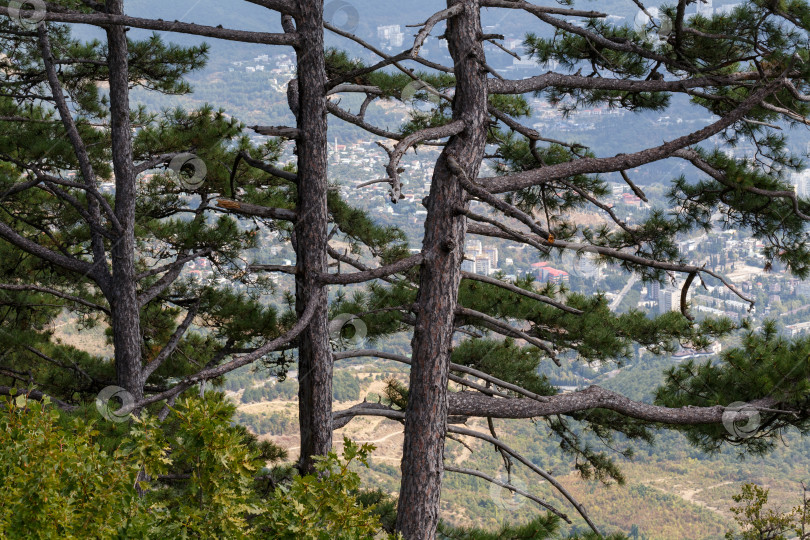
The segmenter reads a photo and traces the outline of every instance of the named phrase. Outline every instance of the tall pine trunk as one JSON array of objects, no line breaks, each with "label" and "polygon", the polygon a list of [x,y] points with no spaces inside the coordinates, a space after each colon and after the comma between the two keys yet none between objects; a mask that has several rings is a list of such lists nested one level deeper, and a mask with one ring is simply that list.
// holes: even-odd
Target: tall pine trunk
[{"label": "tall pine trunk", "polygon": [[296,24],[301,41],[297,51],[298,74],[297,78],[299,99],[298,103],[297,124],[300,134],[297,144],[298,164],[298,218],[295,228],[295,245],[297,260],[296,289],[296,305],[299,316],[310,301],[317,302],[316,312],[308,327],[301,335],[299,349],[299,420],[301,441],[300,468],[302,473],[313,472],[312,455],[324,455],[330,451],[332,443],[332,356],[329,339],[328,300],[326,287],[318,282],[317,275],[327,270],[327,133],[326,78],[323,33],[323,0],[300,2]]},{"label": "tall pine trunk", "polygon": [[448,168],[447,157],[454,156],[471,180],[477,177],[486,144],[487,108],[486,73],[480,60],[484,58],[480,37],[481,33],[478,0],[448,0],[448,8],[460,2],[465,5],[465,11],[449,20],[446,35],[455,70],[456,86],[453,107],[453,120],[464,120],[466,127],[463,132],[451,138],[436,164],[427,206],[428,213],[424,229],[423,253],[425,257],[421,270],[417,318],[412,345],[413,362],[411,370],[402,464],[402,480],[398,503],[397,528],[407,539],[434,539],[437,525],[443,472],[444,443],[446,431],[448,374],[454,327],[454,313],[457,303],[466,228],[464,217],[457,212],[457,208],[466,206],[466,195],[457,179]]},{"label": "tall pine trunk", "polygon": [[[112,260],[112,285],[108,300],[111,306],[113,339],[115,351],[115,360],[118,385],[130,392],[138,400],[143,399],[143,391],[141,347],[140,312],[137,296],[135,258],[136,247],[135,236],[136,177],[133,165],[131,124],[129,114],[128,47],[125,27],[115,25],[106,28],[109,53],[108,61],[110,73],[110,114],[113,166],[115,178],[115,213],[122,229],[111,250]],[[107,11],[112,14],[123,14],[123,0],[107,0]]]}]

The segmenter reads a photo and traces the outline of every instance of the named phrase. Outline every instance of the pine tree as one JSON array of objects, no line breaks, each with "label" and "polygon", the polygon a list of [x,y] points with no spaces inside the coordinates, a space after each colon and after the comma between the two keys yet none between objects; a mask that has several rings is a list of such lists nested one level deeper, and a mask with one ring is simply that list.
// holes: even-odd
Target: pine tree
[{"label": "pine tree", "polygon": [[[397,287],[376,294],[404,307],[399,321],[413,324],[412,359],[370,350],[341,353],[340,357],[375,355],[412,364],[409,388],[391,388],[391,409],[365,404],[339,414],[341,426],[354,414],[378,415],[405,420],[405,442],[397,527],[408,538],[433,538],[437,521],[445,434],[474,436],[495,445],[509,461],[531,464],[497,437],[448,424],[448,417],[542,418],[585,476],[621,480],[621,473],[605,453],[594,450],[575,434],[580,424],[609,442],[615,432],[649,441],[652,423],[697,430],[696,441],[740,440],[722,427],[723,422],[745,422],[753,413],[723,407],[732,401],[747,401],[777,432],[789,425],[806,430],[804,374],[807,356],[766,335],[751,334],[747,348],[724,355],[724,363],[696,374],[687,366],[670,374],[671,384],[659,393],[658,406],[639,403],[595,386],[566,396],[542,381],[527,380],[524,374],[536,372],[539,362],[575,355],[583,360],[619,360],[630,357],[637,344],[656,352],[672,351],[679,343],[700,348],[738,328],[727,319],[695,321],[686,301],[688,288],[704,279],[717,280],[745,301],[754,302],[720,274],[687,261],[674,242],[677,235],[697,230],[715,231],[712,215],[721,215],[720,227],[743,227],[764,244],[768,265],[780,262],[800,278],[809,274],[805,227],[809,202],[795,197],[786,176],[802,166],[774,124],[807,123],[807,6],[803,1],[777,6],[752,1],[726,15],[687,17],[685,0],[640,28],[607,24],[603,13],[514,2],[454,0],[422,24],[413,46],[397,56],[376,52],[387,66],[411,59],[451,76],[434,88],[433,112],[416,114],[400,133],[384,135],[398,141],[386,169],[394,203],[403,189],[399,161],[412,145],[443,139],[443,151],[435,166],[430,195],[424,203],[428,211],[418,277],[405,281],[415,286],[408,304]],[[467,234],[504,239],[536,247],[542,258],[558,252],[595,255],[599,264],[614,264],[652,283],[677,273],[684,276],[680,311],[651,319],[636,311],[616,316],[602,296],[588,298],[550,284],[539,291],[530,280],[512,283],[459,271]],[[640,112],[664,110],[677,93],[720,118],[684,136],[638,151],[601,158],[582,144],[551,139],[518,121],[531,113],[521,94],[540,92],[567,114],[594,104]],[[522,80],[507,80],[489,66],[482,43],[499,37],[483,35],[478,17],[482,7],[522,10],[553,31],[553,37],[526,36],[529,54],[541,65],[557,62],[562,69]],[[646,202],[644,190],[631,179],[633,168],[671,158],[690,164],[687,175],[673,180],[669,196],[673,210],[653,209],[641,223],[628,224],[603,201],[608,193],[603,175],[617,172],[633,193]],[[453,67],[432,65],[416,56],[426,36],[443,20]],[[782,352],[783,363],[768,376],[796,372],[789,382],[762,379],[774,360],[771,352],[738,381],[739,358],[758,348]],[[717,135],[733,146],[745,136],[756,143],[757,155],[734,159],[700,144]],[[572,221],[571,212],[584,207],[602,213],[609,225],[590,228]],[[489,387],[456,377],[470,392],[447,392],[450,371],[473,374]],[[373,133],[382,134],[360,116],[337,110],[335,114]],[[486,147],[498,175],[478,177]],[[453,338],[469,329],[501,336],[497,338]],[[556,485],[593,529],[584,507]],[[382,85],[368,91],[369,99],[392,97]],[[357,83],[374,84],[360,66],[352,73]],[[470,210],[470,199],[486,204],[484,212]],[[747,441],[753,450],[763,444],[762,438]],[[404,75],[424,80],[422,75],[402,69]],[[699,396],[688,391],[709,383]],[[521,349],[504,337],[523,340]]]},{"label": "pine tree", "polygon": [[[212,379],[288,346],[307,324],[258,300],[273,291],[270,283],[244,271],[244,253],[257,245],[259,234],[268,235],[295,216],[293,210],[271,209],[263,214],[273,220],[268,229],[228,216],[236,181],[243,183],[240,191],[266,185],[264,196],[284,200],[291,174],[267,165],[261,168],[230,166],[235,162],[275,162],[282,151],[278,141],[252,145],[239,122],[208,106],[196,111],[171,110],[156,114],[128,106],[131,87],[141,87],[169,94],[183,94],[192,90],[182,76],[205,65],[208,46],[185,48],[165,44],[157,34],[143,41],[126,40],[122,24],[107,25],[107,42],[83,43],[71,38],[68,27],[43,22],[24,32],[18,20],[3,19],[4,61],[15,68],[4,70],[3,123],[8,129],[2,143],[4,216],[0,236],[24,254],[25,265],[8,268],[1,289],[29,298],[55,297],[87,324],[108,323],[115,357],[111,374],[108,363],[52,342],[42,320],[25,331],[39,330],[38,339],[26,343],[17,330],[6,335],[16,345],[4,359],[11,374],[26,368],[29,381],[67,399],[89,397],[114,381],[132,396],[134,410],[174,397],[196,383]],[[122,13],[123,6],[116,2],[73,15],[104,20]],[[203,279],[181,275],[191,261],[205,261],[215,270]],[[103,179],[114,181],[114,196],[100,192]],[[220,285],[230,281],[251,295]],[[286,36],[277,34],[267,41],[291,42]],[[285,357],[266,357],[268,363],[285,363]],[[59,311],[45,310],[38,318],[54,317]],[[47,343],[46,353],[31,346],[38,342]],[[98,91],[100,82],[109,86],[109,96]],[[53,374],[66,369],[75,380]],[[3,303],[16,311],[18,300]],[[33,272],[25,272],[34,256]]]},{"label": "pine tree", "polygon": [[[64,212],[66,206],[86,222],[56,248],[81,247],[93,256],[78,263],[54,256],[10,227],[2,230],[6,240],[63,272],[66,266],[87,281],[80,290],[95,301],[81,300],[74,289],[58,290],[21,273],[15,274],[0,288],[54,294],[86,310],[100,311],[87,322],[110,321],[117,382],[133,396],[135,409],[175,398],[184,390],[260,359],[283,370],[290,364],[285,351],[294,345],[298,350],[299,396],[302,445],[300,470],[314,472],[311,456],[324,455],[331,449],[331,349],[326,275],[328,255],[338,262],[360,264],[328,246],[329,222],[335,224],[331,234],[360,246],[367,243],[373,255],[392,262],[404,254],[403,235],[395,229],[377,226],[366,215],[351,208],[326,183],[326,72],[323,42],[322,3],[298,7],[286,2],[263,2],[263,7],[281,12],[284,34],[249,32],[128,17],[119,2],[85,7],[79,11],[51,6],[42,16],[47,21],[81,22],[102,26],[108,32],[107,51],[102,43],[83,44],[71,39],[67,28],[49,22],[36,25],[40,41],[58,36],[58,46],[36,46],[35,33],[20,32],[14,20],[7,20],[6,46],[17,54],[10,62],[27,64],[27,73],[11,73],[10,87],[23,85],[47,72],[49,50],[70,50],[58,65],[80,66],[49,77],[54,96],[59,88],[73,89],[57,113],[73,147],[38,148],[28,142],[62,138],[57,122],[35,91],[8,96],[9,117],[2,120],[27,131],[18,140],[11,139],[7,196],[29,197],[41,184],[20,182],[21,174],[48,181],[65,174],[84,178],[86,188],[74,182],[55,194],[56,201],[37,208],[67,221],[78,218]],[[209,107],[190,112],[176,110],[157,115],[138,109],[127,115],[130,86],[140,86],[174,95],[191,91],[183,75],[204,65],[208,46],[186,49],[164,44],[158,35],[142,42],[120,41],[124,25],[243,41],[294,46],[299,76],[290,83],[288,105],[296,117],[297,127],[253,126],[253,132],[295,140],[296,166],[292,169],[275,166],[283,146],[280,138],[256,146],[249,141],[244,126]],[[246,264],[245,257],[263,237],[290,241],[297,254],[296,267]],[[258,300],[261,295],[273,297],[273,283],[260,276],[268,271],[295,275],[295,300],[275,299],[276,306],[294,305],[294,313],[282,313]],[[56,396],[67,397],[80,390],[86,398],[110,382],[111,376],[88,378],[87,385],[44,386]],[[210,279],[201,282],[180,277],[188,262],[204,258],[216,269]],[[39,351],[30,351],[10,359],[9,369],[50,359]],[[14,222],[49,229],[43,216],[30,217],[24,209],[13,216]],[[97,178],[115,178],[115,200],[98,193]],[[227,290],[217,284],[232,280],[252,293]],[[111,96],[98,95],[96,82],[109,83]],[[40,116],[54,124],[52,135],[43,132]],[[135,177],[147,171],[156,172],[146,182]],[[101,368],[105,364],[89,357],[83,362]],[[88,117],[71,118],[71,106]],[[92,120],[105,126],[101,131],[86,125]],[[107,253],[115,264],[106,271]],[[99,152],[81,159],[90,147]],[[54,156],[33,167],[32,161]],[[40,386],[48,381],[32,378]]]}]

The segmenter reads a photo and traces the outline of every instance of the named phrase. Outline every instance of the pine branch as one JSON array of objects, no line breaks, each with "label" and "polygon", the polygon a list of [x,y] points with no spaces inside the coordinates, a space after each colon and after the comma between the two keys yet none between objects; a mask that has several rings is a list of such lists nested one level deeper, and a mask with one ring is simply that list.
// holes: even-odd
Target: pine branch
[{"label": "pine branch", "polygon": [[399,178],[399,162],[408,150],[411,147],[422,141],[444,138],[456,135],[465,129],[466,125],[464,121],[459,119],[444,125],[424,129],[413,133],[401,139],[389,154],[389,162],[386,168],[392,187],[390,196],[393,203],[397,202],[401,195],[401,184]]},{"label": "pine branch", "polygon": [[[689,274],[693,272],[702,273],[709,275],[720,281],[737,296],[753,306],[756,300],[745,295],[723,276],[704,267],[656,260],[642,257],[613,248],[569,242],[555,239],[553,243],[539,237],[505,232],[495,227],[488,227],[474,223],[468,223],[468,233],[492,237],[523,241],[528,244],[537,247],[538,245],[545,249],[552,246],[556,248],[574,250],[581,253],[588,252],[646,267]],[[481,221],[485,221],[483,217],[468,213],[468,217]]]},{"label": "pine branch", "polygon": [[481,325],[503,336],[512,337],[524,340],[547,353],[557,366],[562,366],[553,349],[540,340],[498,319],[477,311],[459,306],[457,306],[455,311],[456,315],[467,318],[477,319]]},{"label": "pine branch", "polygon": [[34,285],[21,285],[0,283],[0,290],[27,291],[39,292],[52,295],[102,312],[108,315],[110,314],[109,308],[91,302],[79,297],[62,292],[51,288]]},{"label": "pine branch", "polygon": [[697,88],[718,88],[762,80],[756,72],[741,72],[729,75],[715,75],[675,80],[637,79],[623,79],[603,77],[590,77],[586,76],[550,72],[520,80],[489,80],[489,92],[495,94],[523,94],[531,92],[538,92],[551,88],[570,88],[574,89],[631,92],[667,92],[686,93],[690,90]]},{"label": "pine branch", "polygon": [[184,264],[175,264],[159,279],[153,284],[145,290],[140,293],[137,298],[138,304],[141,308],[145,306],[160,295],[164,291],[175,282],[180,275],[184,267]]},{"label": "pine branch", "polygon": [[[176,21],[169,21],[103,13],[83,13],[71,11],[49,3],[48,8],[44,15],[44,21],[67,23],[84,24],[101,27],[118,26],[124,26],[149,30],[181,33],[247,43],[254,43],[270,45],[282,45],[293,46],[298,45],[298,36],[294,34],[255,32],[229,29]],[[0,7],[0,15],[11,17],[8,7]]]},{"label": "pine branch", "polygon": [[231,199],[219,198],[216,206],[233,213],[271,219],[276,219],[295,222],[297,216],[296,212],[288,209],[270,207],[237,201]]},{"label": "pine branch", "polygon": [[596,534],[601,536],[595,525],[591,520],[584,508],[552,475],[544,471],[522,455],[498,439],[486,434],[460,427],[448,425],[447,431],[453,433],[470,436],[484,440],[502,449],[547,481],[569,501],[583,518],[589,526]]},{"label": "pine branch", "polygon": [[418,56],[413,56],[409,50],[394,56],[389,55],[378,49],[366,41],[351,33],[338,28],[329,23],[324,23],[324,28],[334,33],[353,41],[374,54],[382,58],[383,61],[375,65],[365,68],[361,68],[354,70],[328,82],[328,87],[333,87],[344,82],[350,81],[361,75],[377,71],[389,65],[393,65],[403,73],[416,80],[416,77],[411,70],[403,66],[400,62],[404,60],[412,60],[435,70],[447,73],[452,73],[453,69],[427,60]]},{"label": "pine branch", "polygon": [[447,472],[452,472],[481,478],[491,483],[518,494],[534,502],[553,513],[571,525],[572,522],[568,516],[558,510],[549,503],[532,494],[521,489],[509,483],[503,482],[480,471],[473,469],[453,466],[445,463],[443,468]]},{"label": "pine branch", "polygon": [[487,276],[466,271],[462,271],[462,278],[490,284],[529,298],[534,299],[562,310],[577,315],[582,315],[582,311],[568,306],[549,297],[526,290],[509,283]]},{"label": "pine branch", "polygon": [[[510,397],[509,395],[468,380],[453,374],[449,374],[449,379],[458,384],[478,391],[485,395],[492,397],[493,396],[504,398]],[[350,351],[351,353],[366,352],[375,354],[364,354],[361,356],[373,356],[390,359],[408,365],[412,365],[411,360],[404,356],[391,354],[387,356],[381,356],[378,351],[370,351]],[[341,353],[333,353],[333,357],[334,361],[342,359],[360,356],[356,355],[349,356]]]},{"label": "pine branch", "polygon": [[467,231],[468,234],[476,234],[514,240],[533,246],[543,253],[549,253],[549,249],[548,234],[541,236],[525,234],[509,227],[498,220],[484,216],[462,208],[457,208],[458,212],[464,215],[470,220],[490,224],[493,228],[489,228],[474,224],[468,222]]},{"label": "pine branch", "polygon": [[43,401],[47,399],[51,402],[55,404],[61,409],[67,412],[72,412],[78,410],[78,407],[67,403],[46,394],[38,390],[22,388],[14,388],[0,385],[0,395],[17,396],[24,395],[28,398],[38,401]]},{"label": "pine branch", "polygon": [[538,13],[558,15],[573,17],[596,18],[603,18],[609,15],[602,12],[587,10],[581,10],[548,6],[540,6],[517,0],[482,0],[480,3],[481,7],[492,7],[524,10],[530,13]]},{"label": "pine branch", "polygon": [[518,220],[527,225],[533,233],[543,236],[550,237],[552,231],[546,231],[537,225],[532,217],[513,205],[510,204],[495,196],[482,186],[471,181],[463,170],[458,162],[452,155],[447,158],[447,163],[453,174],[457,176],[462,186],[466,191],[499,210],[505,214]]},{"label": "pine branch", "polygon": [[258,134],[268,136],[289,138],[290,139],[298,139],[301,135],[300,131],[296,128],[285,126],[266,126],[254,125],[249,128]]},{"label": "pine branch", "polygon": [[139,410],[147,405],[168,399],[181,393],[197,383],[224,375],[238,368],[252,363],[270,353],[282,348],[296,339],[307,327],[315,314],[318,303],[317,299],[308,303],[304,311],[293,326],[286,332],[277,338],[269,341],[252,352],[238,357],[224,364],[207,368],[193,375],[187,377],[172,388],[149,397],[133,405],[131,410]]},{"label": "pine branch", "polygon": [[439,22],[456,16],[465,10],[465,4],[458,3],[446,9],[435,13],[428,18],[425,22],[420,25],[415,26],[423,26],[415,37],[414,44],[410,51],[411,56],[415,57],[419,55],[419,51],[432,30]]},{"label": "pine branch", "polygon": [[670,157],[677,151],[705,140],[742,120],[748,112],[758,106],[760,102],[784,86],[786,81],[783,75],[753,93],[739,104],[735,109],[714,123],[694,132],[658,146],[628,154],[621,154],[606,158],[586,158],[545,167],[498,177],[479,178],[477,182],[482,185],[492,194],[514,191],[545,183],[554,180],[585,174],[616,172],[630,169]]},{"label": "pine branch", "polygon": [[107,286],[106,276],[97,269],[98,265],[89,263],[73,257],[64,255],[42,246],[24,237],[5,223],[0,222],[0,236],[11,244],[30,254],[75,273],[88,276],[95,280],[100,286]]},{"label": "pine branch", "polygon": [[[463,373],[476,377],[499,387],[519,394],[534,400],[544,402],[549,398],[546,396],[542,396],[511,383],[504,381],[484,372],[460,364],[450,363],[450,370]],[[377,350],[365,349],[333,353],[334,361],[347,358],[366,357],[375,357],[387,359],[410,365],[410,359],[404,356]]]},{"label": "pine branch", "polygon": [[322,283],[329,284],[347,284],[360,283],[389,276],[394,274],[401,273],[422,263],[424,256],[420,253],[401,260],[389,265],[373,269],[346,274],[321,274],[318,278]]},{"label": "pine branch", "polygon": [[618,393],[593,385],[585,389],[551,396],[544,402],[511,398],[507,400],[489,398],[475,393],[456,393],[451,395],[450,414],[462,416],[504,418],[513,419],[547,417],[557,415],[567,415],[597,409],[605,409],[617,412],[629,418],[651,422],[676,426],[699,425],[720,425],[725,421],[747,421],[752,411],[775,412],[791,415],[797,415],[799,411],[774,408],[779,403],[773,398],[766,398],[750,401],[744,410],[728,409],[721,405],[698,407],[669,408],[632,400]]},{"label": "pine branch", "polygon": [[[86,146],[79,133],[64,95],[55,67],[49,35],[44,25],[40,25],[37,29],[39,46],[46,75],[56,107],[68,136],[79,164],[80,170],[85,184],[89,186],[96,186],[96,176],[88,154]],[[105,281],[111,280],[112,276],[107,266],[104,240],[99,231],[102,227],[98,205],[90,198],[88,205],[90,215],[88,223],[92,226],[91,242],[96,272],[104,275]],[[119,227],[116,232],[120,235],[123,231],[119,222]]]},{"label": "pine branch", "polygon": [[799,207],[799,199],[793,190],[782,190],[778,191],[759,188],[752,186],[741,185],[733,182],[728,179],[725,173],[717,169],[701,157],[699,153],[692,149],[684,149],[673,153],[673,157],[678,157],[686,160],[690,162],[696,167],[710,176],[725,186],[742,190],[746,192],[771,198],[784,198],[788,199],[792,202],[794,213],[801,219],[805,221],[810,221],[810,217],[802,212]]},{"label": "pine branch", "polygon": [[177,348],[181,340],[191,325],[199,310],[200,302],[198,301],[189,309],[184,319],[169,339],[166,344],[156,357],[144,367],[142,375],[143,382],[146,382],[151,375],[159,368],[166,359],[168,359]]},{"label": "pine branch", "polygon": [[214,252],[213,248],[205,248],[201,250],[185,256],[181,256],[179,254],[175,261],[140,273],[135,277],[139,281],[145,278],[175,269],[178,266],[183,266],[187,263],[201,257],[204,257]]},{"label": "pine branch", "polygon": [[295,266],[289,265],[271,265],[256,264],[248,266],[248,270],[252,271],[261,272],[277,272],[284,273],[292,275],[296,275],[297,271]]}]

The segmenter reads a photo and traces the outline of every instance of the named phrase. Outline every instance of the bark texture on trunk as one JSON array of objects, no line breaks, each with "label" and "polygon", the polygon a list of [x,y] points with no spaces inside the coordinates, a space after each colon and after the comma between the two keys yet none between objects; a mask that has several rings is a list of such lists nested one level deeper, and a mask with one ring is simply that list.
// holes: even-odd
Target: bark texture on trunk
[{"label": "bark texture on trunk", "polygon": [[302,473],[314,472],[312,455],[325,455],[332,448],[332,354],[329,339],[329,327],[327,289],[317,278],[327,270],[327,241],[328,225],[327,202],[327,133],[326,78],[323,37],[323,0],[300,3],[296,22],[301,44],[297,50],[298,75],[297,80],[298,87],[297,126],[301,135],[297,143],[298,165],[298,216],[295,228],[295,245],[297,260],[296,291],[296,305],[300,316],[308,302],[315,300],[317,304],[315,313],[307,329],[301,334],[299,350],[299,422],[301,438],[301,455],[299,465]]},{"label": "bark texture on trunk", "polygon": [[398,504],[397,529],[408,539],[433,539],[438,524],[448,403],[447,389],[454,320],[461,274],[460,269],[464,249],[465,221],[456,208],[466,206],[466,196],[458,180],[449,169],[446,159],[451,156],[457,160],[469,178],[476,179],[486,144],[487,110],[487,94],[486,73],[483,68],[483,49],[480,42],[481,30],[478,0],[448,0],[448,8],[461,3],[465,8],[460,14],[448,20],[446,36],[454,62],[456,85],[452,119],[465,121],[465,130],[451,139],[436,164],[428,201],[418,304],[418,313],[412,344],[412,364],[402,463],[402,481]]},{"label": "bark texture on trunk", "polygon": [[[140,310],[137,294],[137,274],[135,266],[135,230],[136,176],[132,160],[132,139],[128,87],[128,47],[125,26],[111,26],[106,29],[109,53],[108,61],[110,73],[110,115],[113,165],[116,185],[115,200],[115,214],[122,228],[111,249],[112,261],[112,289],[108,300],[111,306],[114,349],[118,385],[130,392],[138,400],[143,399],[142,361],[141,352]],[[123,14],[123,0],[107,0],[107,13],[118,15]]]}]

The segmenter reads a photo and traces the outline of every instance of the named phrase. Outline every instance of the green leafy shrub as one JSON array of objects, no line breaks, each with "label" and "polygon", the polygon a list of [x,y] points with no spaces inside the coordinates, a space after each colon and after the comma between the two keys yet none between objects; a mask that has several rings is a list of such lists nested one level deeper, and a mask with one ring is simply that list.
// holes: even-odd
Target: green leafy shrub
[{"label": "green leafy shrub", "polygon": [[[290,478],[290,467],[282,475],[268,475],[266,464],[286,458],[286,452],[270,443],[260,442],[243,427],[232,424],[235,406],[213,391],[204,397],[180,398],[164,423],[146,414],[134,419],[127,436],[113,442],[105,439],[95,421],[58,411],[46,401],[41,403],[19,395],[0,403],[0,527],[0,538],[200,538],[251,539],[255,538],[358,539],[385,537],[375,503],[360,499],[360,478],[350,467],[355,463],[366,465],[372,445],[359,446],[346,439],[342,458],[333,452],[318,462],[318,475]],[[275,490],[263,489],[267,476],[274,476]]]},{"label": "green leafy shrub", "polygon": [[122,445],[111,453],[101,450],[95,423],[73,418],[65,428],[60,421],[60,413],[48,404],[30,400],[21,394],[0,404],[0,480],[4,488],[0,491],[0,538],[108,538],[122,535],[141,536],[148,525],[148,518],[139,502],[134,486],[139,467],[131,452]]},{"label": "green leafy shrub", "polygon": [[786,514],[766,508],[769,497],[769,490],[752,483],[744,483],[739,494],[733,495],[733,500],[741,505],[730,507],[735,519],[740,528],[739,532],[731,531],[727,532],[725,538],[729,540],[785,540],[789,538],[806,538],[810,514],[805,490],[804,502]]},{"label": "green leafy shrub", "polygon": [[[135,420],[131,434],[137,449],[139,459],[149,477],[157,479],[169,473],[185,477],[179,481],[163,484],[141,482],[141,487],[149,488],[146,498],[157,521],[156,528],[164,537],[249,538],[252,532],[250,517],[262,514],[261,501],[253,488],[256,474],[263,466],[258,446],[246,431],[230,424],[236,407],[216,393],[208,393],[204,399],[189,397],[180,399],[174,408],[171,423],[163,428],[153,416]],[[153,453],[156,448],[164,449],[162,455]]]},{"label": "green leafy shrub", "polygon": [[277,487],[275,496],[270,502],[267,513],[263,518],[267,520],[267,526],[274,538],[294,540],[354,540],[373,538],[379,534],[381,526],[373,506],[364,507],[357,501],[357,491],[360,486],[360,477],[349,468],[354,460],[367,467],[369,454],[376,448],[369,444],[358,445],[345,437],[342,459],[333,451],[318,460],[316,466],[317,474],[294,478],[290,487]]}]

